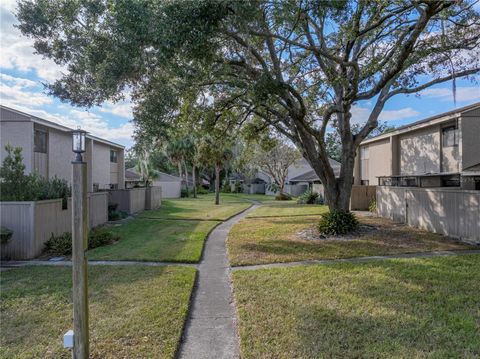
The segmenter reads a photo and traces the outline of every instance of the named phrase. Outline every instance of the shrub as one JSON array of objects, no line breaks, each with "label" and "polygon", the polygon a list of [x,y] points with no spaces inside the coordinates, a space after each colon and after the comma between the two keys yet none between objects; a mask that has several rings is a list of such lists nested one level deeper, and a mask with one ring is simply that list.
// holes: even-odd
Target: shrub
[{"label": "shrub", "polygon": [[229,181],[224,181],[222,185],[221,190],[222,193],[231,193],[231,188],[229,183],[227,182]]},{"label": "shrub", "polygon": [[297,203],[302,204],[315,204],[317,199],[320,196],[316,193],[309,189],[306,192],[301,195],[297,201]]},{"label": "shrub", "polygon": [[377,207],[376,200],[377,199],[373,198],[372,199],[370,202],[368,209],[369,211],[375,213],[377,212]]},{"label": "shrub", "polygon": [[349,212],[341,211],[337,211],[333,210],[321,215],[321,218],[318,227],[320,232],[324,234],[331,235],[341,235],[355,230],[358,226],[358,221],[353,213]]},{"label": "shrub", "polygon": [[13,234],[13,231],[6,227],[2,226],[0,226],[0,234],[1,244],[6,244],[11,238]]},{"label": "shrub", "polygon": [[111,244],[119,240],[121,238],[112,232],[104,228],[97,229],[92,229],[89,233],[88,242],[89,250],[94,248]]},{"label": "shrub", "polygon": [[236,181],[235,184],[235,193],[241,193],[242,191],[242,184],[238,181]]},{"label": "shrub", "polygon": [[116,221],[122,219],[121,213],[117,211],[109,211],[108,214],[108,220],[111,221]]},{"label": "shrub", "polygon": [[182,189],[181,190],[181,198],[188,198],[190,194],[189,193],[188,189],[184,188]]},{"label": "shrub", "polygon": [[209,192],[208,190],[201,186],[197,186],[197,194],[208,194]]},{"label": "shrub", "polygon": [[0,193],[0,201],[30,201],[63,198],[63,207],[66,208],[68,198],[71,192],[67,181],[56,177],[50,179],[46,179],[40,176],[36,173],[25,175],[25,166],[23,162],[22,150],[19,146],[15,148],[8,144],[5,147],[7,154],[0,169],[0,177],[2,189]]},{"label": "shrub", "polygon": [[72,237],[70,232],[66,232],[61,235],[56,236],[52,233],[50,238],[45,244],[45,251],[50,254],[55,255],[70,255],[72,252]]},{"label": "shrub", "polygon": [[[45,244],[45,252],[46,252],[52,255],[71,255],[72,251],[72,236],[70,232],[66,232],[61,235],[56,236],[52,234],[49,240]],[[120,239],[120,237],[112,232],[104,228],[97,229],[93,229],[89,232],[88,239],[88,249],[92,249],[94,248],[111,244]]]},{"label": "shrub", "polygon": [[291,200],[292,198],[289,194],[281,192],[279,193],[275,196],[275,200],[283,201],[286,200]]}]

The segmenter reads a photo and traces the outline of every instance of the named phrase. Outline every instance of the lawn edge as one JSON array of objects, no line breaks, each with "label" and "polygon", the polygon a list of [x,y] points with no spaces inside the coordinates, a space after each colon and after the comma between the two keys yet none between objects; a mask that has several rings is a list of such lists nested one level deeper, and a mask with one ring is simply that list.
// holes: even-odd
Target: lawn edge
[{"label": "lawn edge", "polygon": [[389,255],[354,257],[350,257],[331,259],[316,259],[300,261],[278,262],[255,264],[230,265],[230,271],[254,270],[263,269],[284,268],[288,267],[301,266],[318,265],[316,264],[324,265],[342,263],[366,263],[370,262],[391,260],[398,259],[409,259],[422,258],[443,257],[469,255],[480,255],[480,249],[471,248],[473,249],[464,249],[443,251],[408,252]]},{"label": "lawn edge", "polygon": [[185,332],[189,322],[190,322],[190,313],[193,306],[194,300],[196,294],[196,290],[198,286],[199,272],[198,268],[195,268],[195,275],[191,289],[189,298],[188,302],[187,313],[182,326],[179,339],[175,350],[172,358],[179,359],[182,345],[185,339]]}]

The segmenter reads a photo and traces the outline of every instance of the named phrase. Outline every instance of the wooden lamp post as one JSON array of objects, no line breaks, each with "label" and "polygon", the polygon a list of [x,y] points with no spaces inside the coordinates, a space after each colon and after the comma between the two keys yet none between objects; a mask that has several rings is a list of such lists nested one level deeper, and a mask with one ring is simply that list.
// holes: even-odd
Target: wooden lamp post
[{"label": "wooden lamp post", "polygon": [[73,279],[73,320],[74,322],[73,359],[87,359],[89,355],[88,309],[88,291],[86,251],[88,248],[88,227],[87,223],[88,217],[87,194],[87,169],[86,162],[83,161],[82,155],[85,151],[85,143],[86,131],[79,129],[72,131],[72,150],[76,155],[75,159],[72,163],[73,170],[72,173],[72,245]]}]

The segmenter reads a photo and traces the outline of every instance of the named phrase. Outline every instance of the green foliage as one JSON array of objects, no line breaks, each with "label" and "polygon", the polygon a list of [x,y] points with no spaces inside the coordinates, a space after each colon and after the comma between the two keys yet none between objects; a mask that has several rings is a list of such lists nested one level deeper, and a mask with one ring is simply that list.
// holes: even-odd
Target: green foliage
[{"label": "green foliage", "polygon": [[209,190],[206,189],[202,186],[197,186],[197,194],[201,195],[204,194],[208,194],[210,193]]},{"label": "green foliage", "polygon": [[10,240],[13,235],[13,231],[10,229],[6,227],[2,226],[0,226],[0,240],[1,244],[5,244]]},{"label": "green foliage", "polygon": [[354,214],[350,212],[340,211],[336,210],[332,210],[322,215],[320,221],[318,225],[319,231],[324,234],[331,235],[340,235],[348,233],[355,230],[358,227],[359,223]]},{"label": "green foliage", "polygon": [[237,180],[235,183],[235,193],[241,193],[242,191],[242,184]]},{"label": "green foliage", "polygon": [[225,180],[222,185],[221,190],[222,193],[231,193],[231,187],[228,181],[226,180]]},{"label": "green foliage", "polygon": [[369,204],[368,210],[373,213],[376,213],[377,211],[377,205],[375,197],[374,199],[373,197]]},{"label": "green foliage", "polygon": [[281,192],[279,193],[275,196],[275,200],[282,201],[291,200],[292,198],[289,194]]},{"label": "green foliage", "polygon": [[66,232],[61,235],[56,236],[52,233],[50,238],[45,244],[44,250],[49,254],[54,255],[70,255],[72,252],[72,237],[70,232]]},{"label": "green foliage", "polygon": [[114,204],[110,203],[108,206],[108,220],[111,221],[115,221],[123,219],[127,217],[128,217],[128,213],[124,211],[119,211],[117,210],[118,206],[118,204]]},{"label": "green foliage", "polygon": [[[57,236],[52,233],[51,237],[45,244],[44,248],[45,252],[51,255],[71,255],[72,251],[72,236],[70,232],[66,232],[62,234]],[[103,228],[91,229],[88,236],[88,249],[91,249],[111,244],[119,240],[120,240],[120,236],[117,234],[107,229]]]},{"label": "green foliage", "polygon": [[315,204],[317,199],[320,196],[315,192],[314,192],[310,189],[309,189],[298,198],[297,203],[302,204]]},{"label": "green foliage", "polygon": [[1,184],[0,201],[31,201],[53,199],[62,198],[65,209],[67,200],[71,193],[70,188],[67,181],[56,177],[50,179],[46,179],[35,173],[24,175],[25,167],[23,163],[22,149],[19,147],[14,148],[9,143],[5,147],[7,154],[0,169],[0,178]]},{"label": "green foliage", "polygon": [[186,198],[190,197],[190,194],[187,188],[182,188],[181,191],[181,198]]}]

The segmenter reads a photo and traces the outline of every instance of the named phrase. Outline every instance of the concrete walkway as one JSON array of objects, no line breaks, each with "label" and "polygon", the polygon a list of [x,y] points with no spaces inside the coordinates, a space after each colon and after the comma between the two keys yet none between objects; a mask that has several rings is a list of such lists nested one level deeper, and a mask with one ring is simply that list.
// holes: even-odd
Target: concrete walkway
[{"label": "concrete walkway", "polygon": [[232,289],[230,284],[229,267],[226,248],[226,239],[231,227],[259,205],[255,204],[245,211],[222,223],[213,230],[206,241],[202,260],[198,268],[197,284],[193,296],[192,303],[181,346],[179,358],[184,359],[231,359],[239,357],[239,346],[235,323],[236,319],[232,296]]},{"label": "concrete walkway", "polygon": [[424,252],[420,252],[400,254],[379,256],[359,257],[339,259],[313,260],[309,260],[293,262],[276,263],[253,265],[239,266],[231,267],[231,271],[242,270],[252,270],[267,269],[298,266],[309,265],[323,264],[346,263],[359,263],[383,260],[409,258],[421,258],[445,256],[453,256],[473,254],[480,254],[480,250],[473,250],[442,251]]}]

